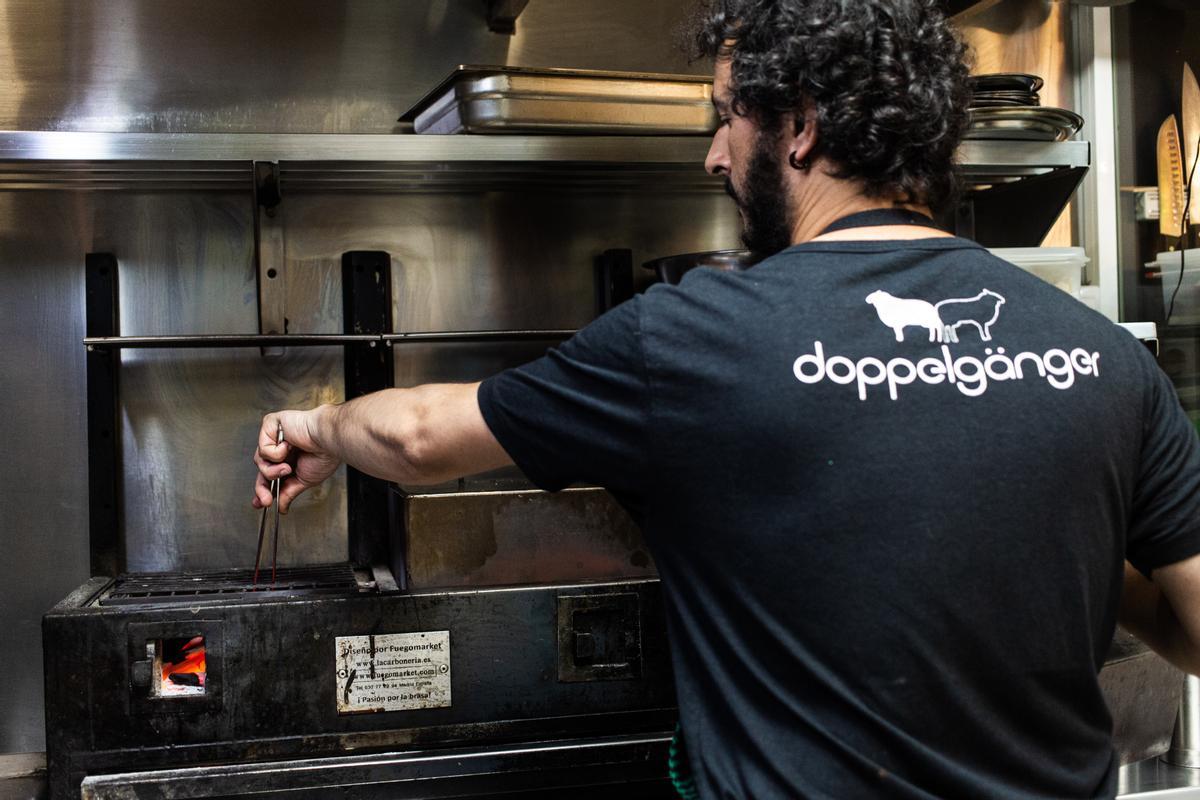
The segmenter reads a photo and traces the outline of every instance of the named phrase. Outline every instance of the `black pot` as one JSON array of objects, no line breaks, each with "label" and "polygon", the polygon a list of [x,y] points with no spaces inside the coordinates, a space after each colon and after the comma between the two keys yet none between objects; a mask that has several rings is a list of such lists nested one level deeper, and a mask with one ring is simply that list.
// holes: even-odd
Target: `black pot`
[{"label": "black pot", "polygon": [[697,267],[707,267],[729,271],[744,270],[757,263],[760,259],[747,250],[720,250],[669,256],[645,262],[643,267],[654,271],[660,281],[671,285],[678,284],[685,273]]}]

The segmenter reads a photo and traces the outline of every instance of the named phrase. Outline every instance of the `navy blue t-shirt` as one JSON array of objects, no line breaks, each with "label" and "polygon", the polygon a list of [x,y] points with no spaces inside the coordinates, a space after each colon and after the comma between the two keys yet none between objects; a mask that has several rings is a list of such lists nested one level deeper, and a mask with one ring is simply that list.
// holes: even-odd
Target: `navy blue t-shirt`
[{"label": "navy blue t-shirt", "polygon": [[549,490],[584,481],[609,488],[640,522],[662,578],[684,734],[701,796],[714,798],[889,797],[1101,797],[1115,794],[1116,770],[1110,718],[1096,678],[1113,634],[1125,557],[1146,573],[1200,552],[1200,446],[1169,382],[1140,342],[1073,298],[964,240],[948,238],[900,242],[833,242],[796,245],[742,273],[695,270],[676,287],[659,286],[611,311],[544,358],[483,382],[478,399],[489,428],[531,481]]}]

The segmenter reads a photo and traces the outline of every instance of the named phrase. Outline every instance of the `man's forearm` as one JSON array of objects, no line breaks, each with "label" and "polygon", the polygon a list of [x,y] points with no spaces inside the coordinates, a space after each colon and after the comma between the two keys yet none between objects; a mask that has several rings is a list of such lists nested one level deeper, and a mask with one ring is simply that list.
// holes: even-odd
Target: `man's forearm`
[{"label": "man's forearm", "polygon": [[1159,587],[1144,577],[1126,562],[1123,595],[1119,615],[1120,624],[1148,645],[1156,652],[1177,667],[1193,674],[1200,672],[1200,650],[1190,636]]},{"label": "man's forearm", "polygon": [[337,405],[322,406],[313,413],[309,432],[320,448],[365,473],[387,480],[409,484],[437,483],[492,468],[510,462],[483,422],[475,398],[477,384],[432,384],[409,389],[387,389]]},{"label": "man's forearm", "polygon": [[416,472],[409,448],[416,449],[418,407],[421,402],[414,389],[388,389],[335,405],[324,405],[314,411],[310,433],[320,448],[365,473],[387,480],[410,483]]}]

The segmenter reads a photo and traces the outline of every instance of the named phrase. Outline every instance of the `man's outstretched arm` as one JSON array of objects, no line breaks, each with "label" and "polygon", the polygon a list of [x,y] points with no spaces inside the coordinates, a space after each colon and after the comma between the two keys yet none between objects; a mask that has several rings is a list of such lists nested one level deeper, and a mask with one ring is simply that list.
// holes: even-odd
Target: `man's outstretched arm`
[{"label": "man's outstretched arm", "polygon": [[1141,639],[1160,655],[1177,667],[1192,674],[1200,674],[1200,556],[1194,556],[1180,562],[1155,569],[1150,582],[1126,562],[1125,567],[1124,591],[1118,621],[1131,633]]},{"label": "man's outstretched arm", "polygon": [[[293,410],[273,412],[264,416],[253,460],[260,470],[255,483],[254,507],[266,507],[272,502],[269,481],[281,476],[280,510],[286,512],[296,496],[328,478],[344,462],[371,476],[407,484],[433,484],[513,463],[492,434],[481,414],[477,398],[479,383],[467,384],[432,384],[409,389],[387,389],[338,405],[324,405],[307,411]],[[283,428],[284,444],[276,445],[278,426]]]}]

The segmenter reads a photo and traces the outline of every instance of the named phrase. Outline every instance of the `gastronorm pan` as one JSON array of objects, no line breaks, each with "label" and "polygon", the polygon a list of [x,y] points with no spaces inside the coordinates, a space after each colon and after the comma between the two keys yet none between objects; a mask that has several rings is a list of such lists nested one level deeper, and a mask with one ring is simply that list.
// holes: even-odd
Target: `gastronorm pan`
[{"label": "gastronorm pan", "polygon": [[500,66],[462,66],[458,67],[432,91],[400,117],[400,122],[411,121],[417,134],[494,133],[542,133],[708,135],[716,128],[717,118],[711,103],[712,81],[704,76],[563,69],[535,69]]}]

